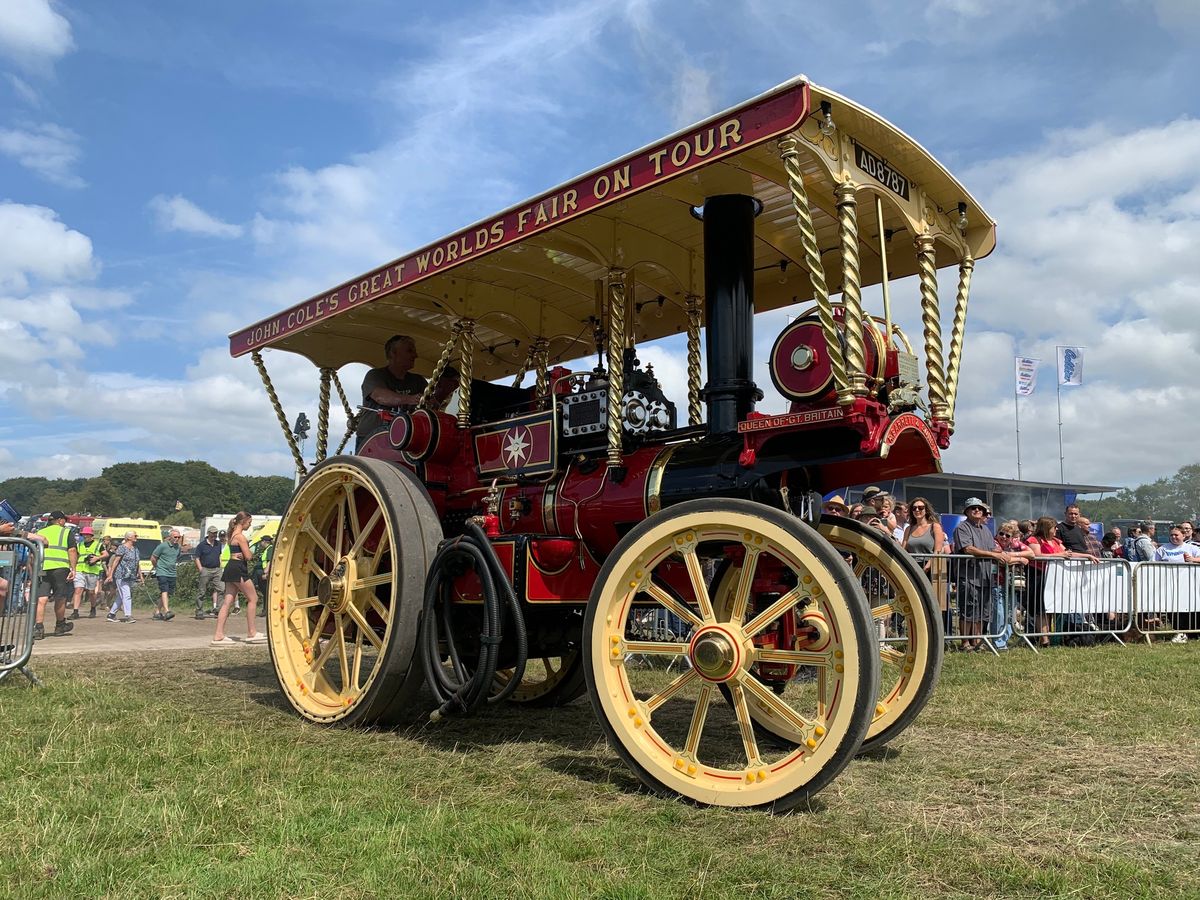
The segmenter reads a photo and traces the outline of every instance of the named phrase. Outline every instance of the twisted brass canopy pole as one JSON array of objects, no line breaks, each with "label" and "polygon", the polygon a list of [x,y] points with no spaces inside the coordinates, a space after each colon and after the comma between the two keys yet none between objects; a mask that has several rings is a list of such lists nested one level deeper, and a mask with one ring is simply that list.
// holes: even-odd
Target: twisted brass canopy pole
[{"label": "twisted brass canopy pole", "polygon": [[607,463],[610,468],[622,465],[622,415],[624,347],[626,304],[625,288],[621,270],[614,269],[609,272],[607,356],[608,371],[607,418]]},{"label": "twisted brass canopy pole", "polygon": [[804,257],[804,262],[813,290],[813,296],[824,335],[839,404],[850,404],[854,396],[849,389],[846,368],[842,353],[839,331],[834,318],[811,214],[801,171],[799,142],[794,137],[780,140],[780,154],[785,166]]},{"label": "twisted brass canopy pole", "polygon": [[947,365],[947,400],[949,409],[948,413],[950,429],[953,433],[958,382],[965,331],[965,326],[972,274],[975,262],[968,248],[959,266],[959,276],[952,329],[951,342]]},{"label": "twisted brass canopy pole", "polygon": [[933,235],[923,234],[915,239],[920,285],[922,321],[924,331],[927,379],[931,419],[945,421],[948,417],[947,396],[943,360],[943,353],[934,243]]},{"label": "twisted brass canopy pole", "polygon": [[462,324],[460,355],[459,405],[457,416],[457,423],[460,428],[466,428],[470,427],[471,403],[471,387],[473,375],[474,337],[475,322],[471,319],[463,319]]},{"label": "twisted brass canopy pole", "polygon": [[464,326],[464,320],[458,320],[453,325],[451,335],[444,346],[441,354],[431,373],[430,378],[417,404],[417,408],[427,409],[435,388],[452,354],[458,346]]},{"label": "twisted brass canopy pole", "polygon": [[699,296],[688,294],[687,299],[687,363],[689,424],[693,426],[701,425],[701,403],[700,399],[701,383],[701,362],[700,339],[701,303]]},{"label": "twisted brass canopy pole", "polygon": [[260,350],[253,350],[251,356],[266,390],[280,426],[284,434],[292,454],[298,472],[302,477],[308,473],[295,438],[288,424],[280,402],[266,369]]},{"label": "twisted brass canopy pole", "polygon": [[347,397],[336,371],[333,371],[332,380],[346,414],[347,420],[346,431],[334,455],[340,455],[351,437],[355,433],[357,426],[357,416]]},{"label": "twisted brass canopy pole", "polygon": [[549,340],[538,336],[533,345],[535,372],[535,393],[537,397],[544,397],[548,392],[548,372]]},{"label": "twisted brass canopy pole", "polygon": [[326,458],[328,447],[328,432],[330,401],[330,385],[333,369],[323,366],[320,370],[320,379],[316,450],[316,460],[320,461]]},{"label": "twisted brass canopy pole", "polygon": [[842,287],[844,314],[843,324],[846,341],[845,352],[845,364],[851,393],[861,397],[867,394],[865,353],[864,348],[858,225],[857,220],[857,203],[854,184],[848,181],[839,185],[836,190],[843,274]]}]

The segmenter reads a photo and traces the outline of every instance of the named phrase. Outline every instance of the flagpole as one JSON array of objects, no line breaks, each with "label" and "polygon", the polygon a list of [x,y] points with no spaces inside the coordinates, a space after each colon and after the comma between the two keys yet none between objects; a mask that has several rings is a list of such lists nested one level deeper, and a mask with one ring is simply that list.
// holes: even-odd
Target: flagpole
[{"label": "flagpole", "polygon": [[1063,451],[1062,430],[1063,423],[1062,418],[1061,404],[1062,358],[1061,353],[1062,347],[1056,345],[1056,391],[1058,414],[1058,438],[1060,457],[1060,483],[1065,484],[1065,459]]},{"label": "flagpole", "polygon": [[1017,479],[1021,480],[1022,474],[1021,463],[1020,440],[1019,415],[1019,387],[1014,378],[1014,406],[1016,442]]}]

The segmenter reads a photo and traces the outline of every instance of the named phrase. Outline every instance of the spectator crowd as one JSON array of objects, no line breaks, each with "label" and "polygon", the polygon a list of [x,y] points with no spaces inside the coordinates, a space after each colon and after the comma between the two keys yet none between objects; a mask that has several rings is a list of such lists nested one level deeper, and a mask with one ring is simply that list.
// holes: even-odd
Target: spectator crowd
[{"label": "spectator crowd", "polygon": [[[1055,558],[1097,561],[1106,559],[1200,565],[1200,543],[1194,542],[1194,524],[1186,521],[1175,524],[1169,531],[1169,543],[1159,545],[1155,540],[1153,522],[1134,524],[1126,535],[1116,526],[1097,538],[1077,505],[1067,505],[1062,521],[1046,515],[1034,520],[1006,520],[995,523],[995,534],[986,526],[992,512],[984,501],[973,496],[964,503],[961,522],[947,535],[931,502],[923,496],[905,502],[872,485],[862,493],[862,502],[850,505],[838,494],[823,503],[824,514],[851,518],[884,534],[918,560],[934,587],[943,615],[947,635],[957,632],[963,639],[961,649],[982,649],[986,636],[995,649],[1004,649],[1013,631],[1004,597],[1019,594],[1021,605],[1012,618],[1026,633],[1039,635],[1041,646],[1048,646],[1055,630],[1101,630],[1097,622],[1080,616],[1077,621],[1053,623],[1045,610],[1046,568]],[[1195,630],[1197,616],[1190,612],[1176,616],[1174,643],[1187,642],[1186,630]],[[1145,619],[1137,625],[1160,624],[1158,620]],[[949,598],[953,595],[957,614],[956,622]],[[1116,615],[1108,612],[1109,627]]]}]

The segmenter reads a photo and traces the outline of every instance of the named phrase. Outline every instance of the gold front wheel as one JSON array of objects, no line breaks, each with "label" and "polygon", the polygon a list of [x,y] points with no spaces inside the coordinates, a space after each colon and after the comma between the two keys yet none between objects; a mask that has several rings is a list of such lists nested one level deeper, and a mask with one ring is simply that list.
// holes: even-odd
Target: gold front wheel
[{"label": "gold front wheel", "polygon": [[316,467],[296,492],[282,520],[270,577],[267,614],[269,645],[279,684],[291,704],[306,720],[323,723],[366,724],[391,722],[410,704],[423,680],[423,671],[415,653],[425,577],[442,535],[440,523],[427,493],[413,475],[389,462],[359,457],[332,457]]},{"label": "gold front wheel", "polygon": [[[874,650],[870,610],[852,572],[823,538],[792,515],[744,500],[699,500],[680,504],[653,516],[630,531],[609,556],[593,589],[584,630],[585,669],[590,698],[611,744],[644,783],[653,790],[713,805],[786,809],[803,802],[834,778],[857,752],[869,726],[877,688],[879,656]],[[759,745],[750,711],[752,699],[791,724],[797,740]],[[740,565],[732,605],[719,616],[707,589],[714,566],[735,557]],[[638,640],[636,622],[648,611],[661,611],[679,620],[672,640]],[[810,667],[812,679],[790,682],[781,694],[755,674],[757,665]]]}]

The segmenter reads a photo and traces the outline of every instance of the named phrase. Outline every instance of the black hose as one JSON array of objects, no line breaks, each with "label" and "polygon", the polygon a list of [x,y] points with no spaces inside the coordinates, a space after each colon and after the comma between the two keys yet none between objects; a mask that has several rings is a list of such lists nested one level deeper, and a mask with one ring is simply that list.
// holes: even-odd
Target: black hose
[{"label": "black hose", "polygon": [[[527,632],[522,612],[509,580],[487,536],[478,525],[468,522],[466,534],[442,544],[430,568],[425,588],[420,645],[420,650],[427,681],[440,706],[430,717],[434,720],[446,715],[470,712],[486,701],[492,703],[505,699],[517,688],[524,675],[528,650]],[[466,669],[456,642],[452,622],[452,584],[455,576],[468,568],[474,570],[482,586],[483,602],[479,655],[473,672]],[[512,619],[517,657],[512,677],[498,693],[490,694],[498,665],[504,615],[499,603],[501,595]],[[441,644],[443,640],[453,672],[443,666]]]}]

